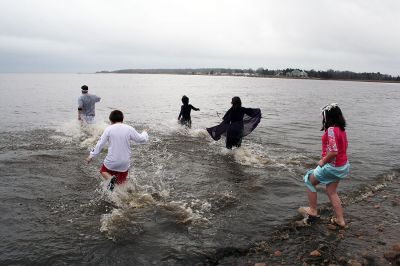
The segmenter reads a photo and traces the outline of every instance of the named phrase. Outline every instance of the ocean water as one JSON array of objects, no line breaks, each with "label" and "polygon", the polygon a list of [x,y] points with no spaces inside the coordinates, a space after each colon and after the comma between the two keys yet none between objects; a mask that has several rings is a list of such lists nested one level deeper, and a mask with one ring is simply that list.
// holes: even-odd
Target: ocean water
[{"label": "ocean water", "polygon": [[[275,227],[295,217],[297,208],[308,203],[302,179],[303,174],[318,163],[321,147],[321,124],[320,107],[332,102],[339,102],[348,124],[349,156],[351,171],[349,178],[340,184],[339,192],[350,193],[399,168],[399,144],[400,120],[398,113],[400,94],[400,84],[334,81],[167,75],[81,74],[0,74],[0,180],[2,184],[0,188],[0,264],[73,264],[188,265],[203,262],[219,249],[227,247],[243,247],[260,240],[267,239]],[[108,123],[108,115],[112,109],[121,109],[125,115],[125,122],[139,130],[149,128],[150,142],[145,145],[134,145],[128,184],[109,193],[98,171],[107,150],[88,166],[83,162]],[[224,140],[216,142],[209,137],[205,128],[219,123],[233,96],[240,96],[244,107],[261,108],[263,118],[257,129],[243,140],[242,147],[231,151],[225,149]],[[96,124],[88,126],[82,125],[77,121],[77,100],[82,84],[88,84],[90,92],[103,98],[96,106]],[[182,95],[187,95],[192,105],[202,110],[197,112],[192,111],[192,129],[182,128],[177,122]],[[327,197],[321,192],[320,203],[327,202]]]}]

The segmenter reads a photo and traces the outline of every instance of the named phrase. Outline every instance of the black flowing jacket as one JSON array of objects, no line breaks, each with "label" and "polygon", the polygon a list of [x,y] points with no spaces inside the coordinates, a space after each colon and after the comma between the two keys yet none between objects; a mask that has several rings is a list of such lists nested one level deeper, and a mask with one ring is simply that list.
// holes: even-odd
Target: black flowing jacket
[{"label": "black flowing jacket", "polygon": [[207,129],[207,130],[211,137],[215,140],[219,140],[223,136],[230,136],[236,138],[241,138],[249,134],[256,128],[259,123],[261,119],[261,110],[258,108],[246,108],[242,107],[236,108],[231,107],[226,113],[223,118],[222,123],[216,126]]}]

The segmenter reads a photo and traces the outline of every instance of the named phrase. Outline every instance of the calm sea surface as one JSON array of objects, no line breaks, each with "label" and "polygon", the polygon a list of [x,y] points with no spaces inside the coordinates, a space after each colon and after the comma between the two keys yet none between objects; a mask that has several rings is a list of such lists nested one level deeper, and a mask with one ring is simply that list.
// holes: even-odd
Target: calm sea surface
[{"label": "calm sea surface", "polygon": [[[308,203],[302,178],[307,169],[314,167],[319,159],[321,144],[321,127],[320,107],[332,102],[338,102],[348,122],[349,158],[351,165],[351,176],[340,185],[339,192],[349,193],[398,168],[400,160],[399,121],[400,84],[225,77],[162,75],[65,74],[0,74],[0,203],[0,264],[73,264],[188,265],[201,261],[221,247],[243,247],[260,240],[267,239],[276,226],[296,217],[296,208]],[[138,130],[149,128],[150,141],[147,145],[134,146],[128,185],[111,193],[107,192],[98,170],[107,150],[90,165],[84,164],[84,160],[108,123],[108,113],[115,108],[125,113],[125,122]],[[219,123],[233,96],[240,96],[244,107],[262,108],[263,118],[257,129],[244,139],[242,148],[231,151],[224,149],[224,140],[215,143],[204,129]],[[96,125],[83,127],[77,120],[77,100],[82,84],[88,84],[90,92],[103,98],[96,106]],[[190,103],[202,111],[192,113],[193,128],[188,131],[176,124],[183,94],[190,98]],[[321,192],[320,202],[327,202],[327,197]]]}]

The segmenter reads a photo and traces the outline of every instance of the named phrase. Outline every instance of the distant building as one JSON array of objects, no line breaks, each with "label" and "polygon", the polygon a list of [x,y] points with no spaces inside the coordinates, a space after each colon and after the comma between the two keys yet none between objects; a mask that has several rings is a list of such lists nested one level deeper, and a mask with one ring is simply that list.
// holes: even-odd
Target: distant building
[{"label": "distant building", "polygon": [[242,73],[233,73],[230,75],[237,76],[243,76],[246,74]]},{"label": "distant building", "polygon": [[286,76],[291,77],[308,77],[308,75],[305,71],[296,69],[297,70],[294,70],[290,72],[286,73]]}]

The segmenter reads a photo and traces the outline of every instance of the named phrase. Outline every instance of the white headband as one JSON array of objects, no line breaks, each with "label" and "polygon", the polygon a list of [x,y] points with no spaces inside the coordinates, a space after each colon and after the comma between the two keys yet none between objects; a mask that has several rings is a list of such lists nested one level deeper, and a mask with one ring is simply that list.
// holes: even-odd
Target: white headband
[{"label": "white headband", "polygon": [[333,108],[339,107],[338,106],[338,104],[336,103],[332,103],[330,104],[329,104],[321,108],[321,110],[322,112],[329,111]]},{"label": "white headband", "polygon": [[333,103],[329,104],[321,108],[322,115],[324,120],[325,120],[326,116],[326,112],[332,110],[330,109],[338,107],[338,104],[336,103]]}]

